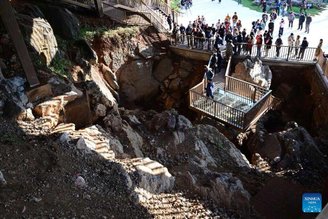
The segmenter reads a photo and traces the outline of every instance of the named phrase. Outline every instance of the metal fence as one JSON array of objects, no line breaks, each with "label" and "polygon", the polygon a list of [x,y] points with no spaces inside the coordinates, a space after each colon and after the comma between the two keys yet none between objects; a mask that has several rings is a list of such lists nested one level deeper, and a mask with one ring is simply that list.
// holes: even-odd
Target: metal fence
[{"label": "metal fence", "polygon": [[[236,56],[245,56],[258,57],[261,59],[265,59],[291,61],[309,62],[313,63],[316,62],[315,57],[316,48],[312,47],[308,47],[304,49],[297,47],[282,46],[278,47],[276,45],[272,45],[269,47],[263,44],[264,45],[259,46],[255,44],[249,45],[245,43],[234,43],[233,54]],[[170,36],[172,46],[173,45],[186,47],[190,49],[195,49],[202,50],[213,51],[218,48],[221,50],[225,50],[226,46],[221,44],[215,45],[215,38],[211,38],[199,37],[192,35],[181,34],[177,33]]]}]

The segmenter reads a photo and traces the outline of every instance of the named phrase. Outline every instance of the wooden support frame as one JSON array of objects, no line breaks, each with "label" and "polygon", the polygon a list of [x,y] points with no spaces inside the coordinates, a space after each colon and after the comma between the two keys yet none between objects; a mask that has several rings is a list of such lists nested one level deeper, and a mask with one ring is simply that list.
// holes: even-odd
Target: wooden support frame
[{"label": "wooden support frame", "polygon": [[103,6],[103,4],[102,0],[94,0],[94,4],[99,16],[99,17],[103,17],[104,15]]},{"label": "wooden support frame", "polygon": [[9,1],[10,0],[0,0],[0,13],[3,23],[9,34],[15,46],[18,55],[25,73],[27,80],[30,85],[30,87],[34,87],[40,84],[39,80],[38,80],[36,72],[26,46],[22,35],[20,30],[12,7]]}]

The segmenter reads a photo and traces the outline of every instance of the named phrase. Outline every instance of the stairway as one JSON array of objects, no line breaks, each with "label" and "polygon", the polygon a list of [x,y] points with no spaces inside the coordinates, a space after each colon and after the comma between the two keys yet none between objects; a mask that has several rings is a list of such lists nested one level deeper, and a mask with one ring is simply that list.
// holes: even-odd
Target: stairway
[{"label": "stairway", "polygon": [[118,1],[114,0],[106,0],[104,1],[103,2],[103,11],[105,15],[106,15],[117,22],[127,24],[128,12],[135,13],[137,13],[141,15],[148,20],[150,24],[151,24],[160,32],[167,32],[169,29],[168,25],[166,20],[167,16],[163,10],[162,10],[158,7],[152,7],[148,5],[142,0],[138,3],[134,2],[132,4],[132,2],[124,4]]}]

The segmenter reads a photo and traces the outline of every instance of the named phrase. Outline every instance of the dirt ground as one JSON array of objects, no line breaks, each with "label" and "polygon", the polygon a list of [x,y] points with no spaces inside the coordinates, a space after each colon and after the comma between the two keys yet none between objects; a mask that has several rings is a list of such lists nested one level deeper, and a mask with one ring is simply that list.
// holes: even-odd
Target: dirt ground
[{"label": "dirt ground", "polygon": [[[75,217],[80,218],[151,218],[146,209],[131,201],[130,195],[118,164],[103,159],[96,155],[83,156],[77,151],[71,148],[63,146],[56,141],[56,136],[28,136],[24,135],[15,122],[0,117],[0,168],[8,184],[0,187],[0,218],[71,218]],[[80,188],[75,185],[76,176],[82,176],[86,182],[86,187]]]}]

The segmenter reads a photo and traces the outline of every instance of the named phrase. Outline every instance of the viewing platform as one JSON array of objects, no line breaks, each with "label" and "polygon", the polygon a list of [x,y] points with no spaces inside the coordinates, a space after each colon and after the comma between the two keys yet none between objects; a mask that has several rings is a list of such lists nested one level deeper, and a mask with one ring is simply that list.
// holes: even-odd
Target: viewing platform
[{"label": "viewing platform", "polygon": [[248,129],[252,125],[258,121],[258,119],[272,107],[273,98],[271,95],[272,91],[251,83],[229,76],[230,70],[231,59],[230,57],[226,70],[223,83],[219,81],[214,81],[215,85],[214,98],[206,97],[206,80],[204,79],[198,84],[189,90],[189,108],[204,115],[212,117],[224,123],[232,126],[243,131]]}]

